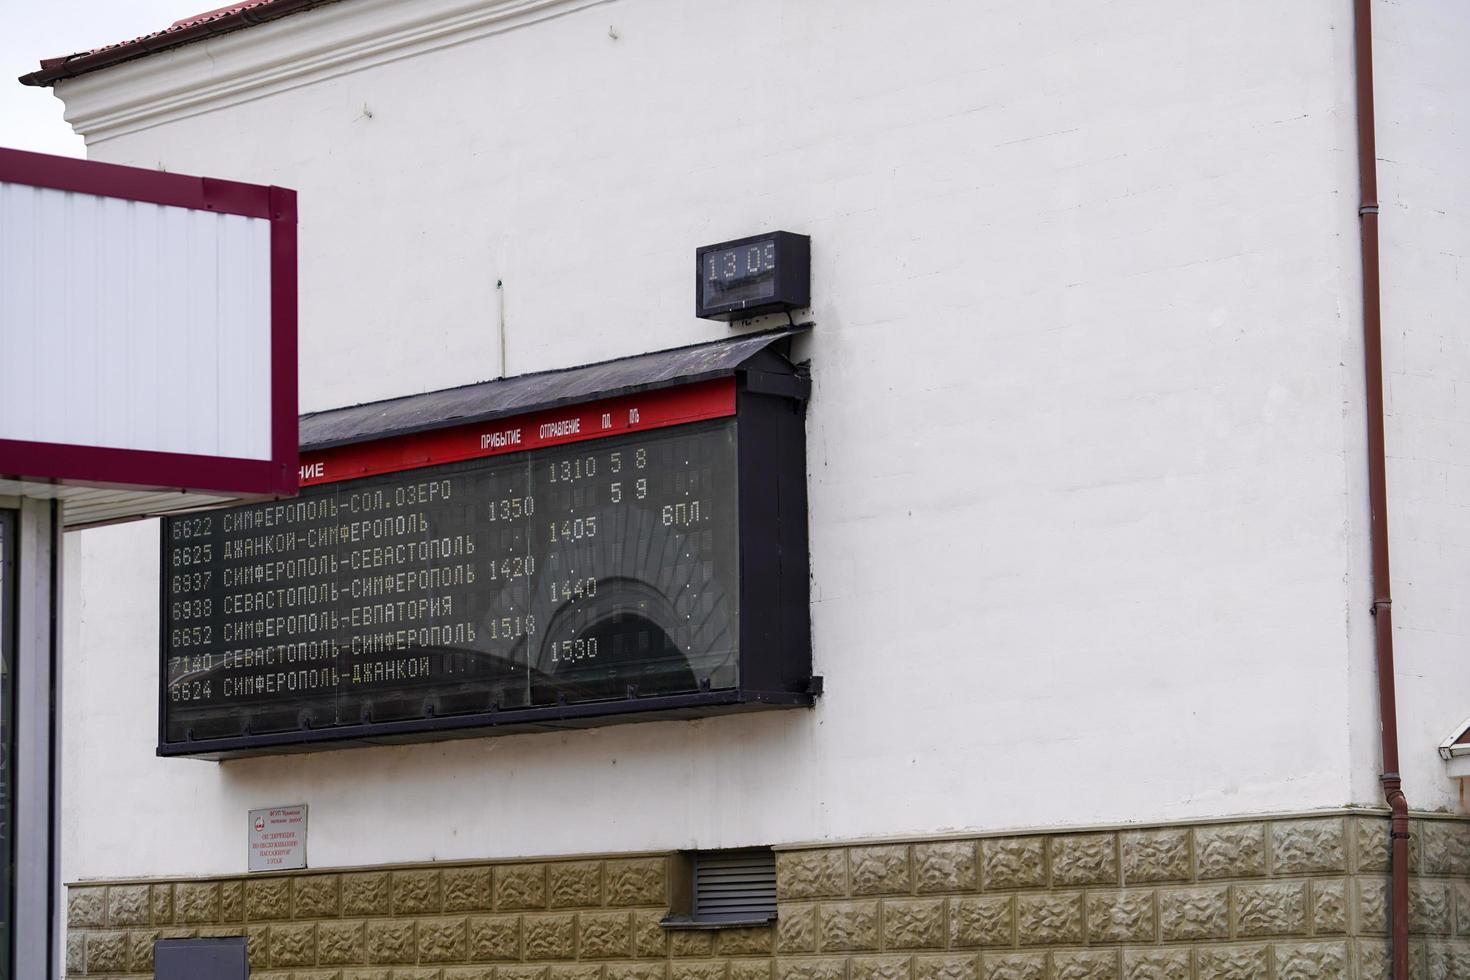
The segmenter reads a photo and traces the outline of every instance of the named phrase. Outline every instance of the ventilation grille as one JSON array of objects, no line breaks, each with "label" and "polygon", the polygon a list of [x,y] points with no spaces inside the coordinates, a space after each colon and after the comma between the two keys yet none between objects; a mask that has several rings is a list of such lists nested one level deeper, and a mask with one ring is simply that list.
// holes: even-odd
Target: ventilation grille
[{"label": "ventilation grille", "polygon": [[776,877],[774,853],[768,849],[703,852],[694,855],[693,918],[698,921],[715,922],[738,921],[769,921],[776,916]]}]

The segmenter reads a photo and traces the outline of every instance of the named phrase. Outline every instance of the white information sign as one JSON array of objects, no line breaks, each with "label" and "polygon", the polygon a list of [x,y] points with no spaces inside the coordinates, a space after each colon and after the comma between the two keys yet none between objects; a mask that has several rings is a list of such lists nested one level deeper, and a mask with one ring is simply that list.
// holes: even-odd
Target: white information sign
[{"label": "white information sign", "polygon": [[300,869],[306,868],[307,804],[298,804],[249,811],[248,846],[248,871],[260,871]]}]

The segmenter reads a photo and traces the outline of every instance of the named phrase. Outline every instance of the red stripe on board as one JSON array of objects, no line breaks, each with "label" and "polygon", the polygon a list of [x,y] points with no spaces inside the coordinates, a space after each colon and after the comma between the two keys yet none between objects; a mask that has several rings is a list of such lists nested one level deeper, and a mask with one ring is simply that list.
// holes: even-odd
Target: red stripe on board
[{"label": "red stripe on board", "polygon": [[301,453],[300,484],[308,486],[589,440],[735,415],[735,379],[724,378],[673,388],[657,390],[478,423]]}]

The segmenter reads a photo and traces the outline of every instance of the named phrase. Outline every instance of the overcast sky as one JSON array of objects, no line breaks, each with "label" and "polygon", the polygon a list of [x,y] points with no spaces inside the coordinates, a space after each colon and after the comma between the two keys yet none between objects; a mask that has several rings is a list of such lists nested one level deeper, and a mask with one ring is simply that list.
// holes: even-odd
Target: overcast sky
[{"label": "overcast sky", "polygon": [[36,68],[41,58],[57,56],[137,37],[166,27],[175,20],[222,6],[224,0],[15,0],[0,0],[0,146],[71,156],[85,156],[83,142],[63,119],[63,106],[49,88],[23,87],[14,79]]}]

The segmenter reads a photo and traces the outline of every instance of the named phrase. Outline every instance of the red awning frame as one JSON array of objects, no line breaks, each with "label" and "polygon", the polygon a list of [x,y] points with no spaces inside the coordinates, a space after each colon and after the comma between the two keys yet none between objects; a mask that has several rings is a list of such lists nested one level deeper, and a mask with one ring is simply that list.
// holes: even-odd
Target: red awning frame
[{"label": "red awning frame", "polygon": [[0,478],[43,484],[60,484],[128,490],[168,490],[224,494],[241,498],[295,495],[298,483],[297,398],[297,209],[295,192],[285,188],[198,177],[0,148],[0,181],[162,205],[266,219],[270,222],[271,320],[270,458],[265,460],[8,439],[0,439]]}]

